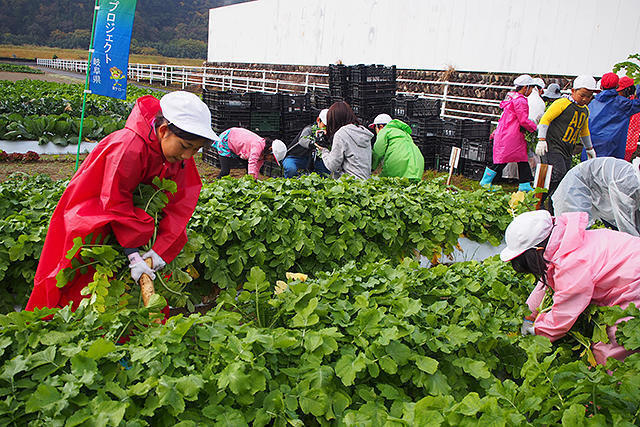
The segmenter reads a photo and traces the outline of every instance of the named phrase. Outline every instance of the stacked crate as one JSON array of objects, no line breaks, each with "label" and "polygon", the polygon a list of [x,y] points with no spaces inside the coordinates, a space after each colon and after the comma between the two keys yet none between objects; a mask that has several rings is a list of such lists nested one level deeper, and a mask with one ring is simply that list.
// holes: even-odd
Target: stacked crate
[{"label": "stacked crate", "polygon": [[282,94],[281,120],[282,138],[287,145],[293,140],[304,127],[312,123],[314,120],[311,107],[311,99],[310,94]]},{"label": "stacked crate", "polygon": [[250,124],[250,118],[251,100],[247,94],[230,91],[209,91],[203,88],[203,100],[208,106],[211,112],[213,130],[218,133],[232,127],[243,127],[248,128]]},{"label": "stacked crate", "polygon": [[356,65],[351,67],[350,78],[350,89],[351,106],[356,116],[366,123],[370,123],[378,114],[385,113],[390,114],[392,107],[392,99],[394,98],[396,90],[396,66],[389,67],[380,65]]},{"label": "stacked crate", "polygon": [[436,164],[438,141],[437,136],[441,129],[441,122],[439,118],[440,110],[440,101],[416,96],[397,95],[393,100],[392,117],[405,121],[412,129],[412,137],[415,143],[420,149],[423,155],[425,162],[425,168],[434,168]]},{"label": "stacked crate", "polygon": [[459,169],[465,177],[472,179],[479,179],[485,166],[492,161],[492,149],[490,139],[490,121],[477,121],[465,119],[448,119],[443,121],[443,125],[440,143],[441,145],[456,146],[461,148],[460,165]]},{"label": "stacked crate", "polygon": [[[263,137],[282,140],[287,144],[299,133],[301,129],[312,121],[311,99],[309,94],[251,93],[244,93],[228,91],[214,91],[203,89],[202,99],[209,108],[212,115],[212,127],[215,132],[220,133],[232,127],[243,127]],[[267,161],[262,168],[262,174],[268,176],[282,176],[282,168],[275,163]],[[203,152],[203,161],[219,168],[219,162],[217,152],[214,148],[205,148]]]},{"label": "stacked crate", "polygon": [[351,68],[341,64],[331,64],[329,67],[329,88],[331,99],[331,103],[339,101],[344,101],[351,104],[350,89],[350,74]]},{"label": "stacked crate", "polygon": [[251,120],[249,129],[253,132],[263,137],[274,139],[279,138],[281,134],[281,120],[280,116],[282,107],[282,95],[278,93],[251,93]]}]

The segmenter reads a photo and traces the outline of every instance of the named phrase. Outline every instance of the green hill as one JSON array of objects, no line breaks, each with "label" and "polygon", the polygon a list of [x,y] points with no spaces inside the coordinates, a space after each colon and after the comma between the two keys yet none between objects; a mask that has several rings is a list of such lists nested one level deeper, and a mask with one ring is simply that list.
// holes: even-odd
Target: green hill
[{"label": "green hill", "polygon": [[[207,58],[208,9],[250,0],[138,0],[132,37],[131,53],[148,53],[174,57]],[[65,0],[0,0],[0,44],[31,44],[64,48],[87,48],[89,44],[94,2],[89,1]]]}]

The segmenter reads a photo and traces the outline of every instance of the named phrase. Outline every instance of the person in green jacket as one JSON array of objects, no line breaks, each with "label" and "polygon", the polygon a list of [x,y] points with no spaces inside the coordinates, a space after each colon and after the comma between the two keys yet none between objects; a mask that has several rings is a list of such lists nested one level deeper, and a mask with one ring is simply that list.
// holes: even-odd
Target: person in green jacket
[{"label": "person in green jacket", "polygon": [[372,154],[372,168],[374,171],[382,160],[383,164],[381,177],[405,177],[418,180],[422,178],[424,171],[424,159],[420,150],[415,144],[411,136],[412,130],[409,125],[397,119],[392,119],[388,114],[380,114],[375,118],[373,123],[369,127],[374,128],[377,135]]}]

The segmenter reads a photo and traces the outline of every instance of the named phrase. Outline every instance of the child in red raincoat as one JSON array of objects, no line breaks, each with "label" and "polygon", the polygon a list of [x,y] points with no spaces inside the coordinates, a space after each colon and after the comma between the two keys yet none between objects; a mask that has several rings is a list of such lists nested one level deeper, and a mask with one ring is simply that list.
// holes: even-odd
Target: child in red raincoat
[{"label": "child in red raincoat", "polygon": [[[91,152],[71,180],[53,213],[35,277],[34,287],[26,308],[63,307],[71,303],[75,310],[82,299],[81,290],[92,281],[94,270],[90,268],[84,275],[79,272],[63,287],[58,289],[56,275],[62,270],[70,267],[71,261],[66,258],[67,251],[73,247],[73,238],[92,236],[93,241],[112,233],[129,258],[132,278],[137,282],[143,273],[155,278],[154,273],[176,257],[187,241],[186,227],[197,203],[202,184],[192,156],[202,147],[218,138],[211,128],[211,116],[208,108],[195,94],[179,91],[164,95],[161,100],[148,96],[139,98],[127,120],[125,127],[107,136]],[[151,184],[154,177],[174,180],[177,185],[178,191],[170,196],[158,226],[156,240],[150,251],[140,256],[138,248],[148,243],[155,230],[154,219],[143,210],[133,206],[133,192],[140,183]],[[147,267],[146,258],[152,258],[152,268]]]}]

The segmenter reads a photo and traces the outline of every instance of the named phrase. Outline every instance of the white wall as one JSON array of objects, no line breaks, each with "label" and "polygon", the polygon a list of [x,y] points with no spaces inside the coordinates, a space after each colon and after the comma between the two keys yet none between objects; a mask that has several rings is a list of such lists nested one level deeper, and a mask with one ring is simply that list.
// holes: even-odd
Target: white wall
[{"label": "white wall", "polygon": [[640,0],[347,0],[258,0],[210,10],[208,61],[289,64],[324,65],[341,60],[346,64],[373,63],[396,65],[401,68],[443,69],[450,65],[461,71],[522,72],[548,74],[591,74],[598,76],[610,70],[613,65],[640,51]]}]

